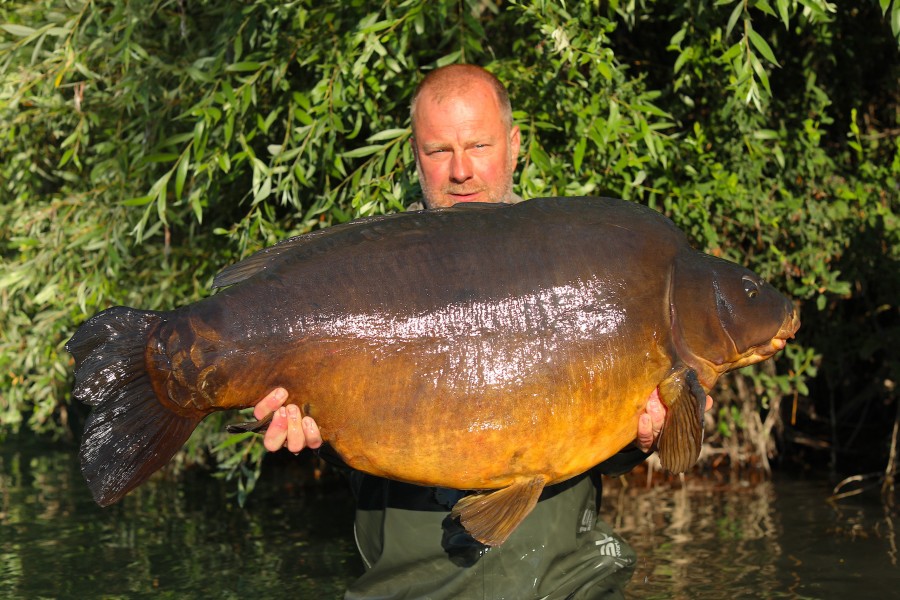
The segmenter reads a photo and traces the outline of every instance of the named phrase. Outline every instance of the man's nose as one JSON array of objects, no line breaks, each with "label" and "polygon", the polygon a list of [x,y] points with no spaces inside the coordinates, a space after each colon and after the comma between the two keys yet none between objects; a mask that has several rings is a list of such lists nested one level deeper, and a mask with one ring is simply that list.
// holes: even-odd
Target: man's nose
[{"label": "man's nose", "polygon": [[465,152],[454,152],[451,164],[450,175],[451,180],[455,183],[462,183],[473,177],[473,172],[471,160],[466,154]]}]

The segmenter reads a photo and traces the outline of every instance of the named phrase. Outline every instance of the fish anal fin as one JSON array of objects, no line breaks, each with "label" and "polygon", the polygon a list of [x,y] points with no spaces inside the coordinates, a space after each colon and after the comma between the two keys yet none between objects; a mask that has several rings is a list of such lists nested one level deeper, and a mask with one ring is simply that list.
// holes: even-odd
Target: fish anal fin
[{"label": "fish anal fin", "polygon": [[706,391],[699,382],[696,372],[691,369],[683,368],[672,372],[659,386],[660,395],[667,408],[666,419],[658,441],[658,450],[660,461],[663,467],[673,473],[685,472],[696,463],[700,453],[703,437],[703,415],[706,403]]},{"label": "fish anal fin", "polygon": [[546,476],[537,476],[532,478],[522,478],[508,487],[493,491],[487,491],[465,497],[458,501],[451,511],[451,516],[459,518],[461,523],[471,536],[478,541],[489,546],[500,546],[534,508],[546,482]]}]

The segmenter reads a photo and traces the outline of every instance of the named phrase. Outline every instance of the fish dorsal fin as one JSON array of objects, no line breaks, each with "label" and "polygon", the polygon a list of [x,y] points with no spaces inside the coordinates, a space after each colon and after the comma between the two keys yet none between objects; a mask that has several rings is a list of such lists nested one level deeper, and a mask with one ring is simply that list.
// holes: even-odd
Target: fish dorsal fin
[{"label": "fish dorsal fin", "polygon": [[488,491],[464,497],[452,508],[451,517],[459,517],[462,525],[476,540],[489,546],[500,546],[534,508],[546,482],[545,476],[537,476],[533,478],[522,478],[506,488],[494,491]]},{"label": "fish dorsal fin", "polygon": [[681,368],[669,375],[659,386],[660,396],[667,408],[665,422],[658,441],[659,458],[663,467],[673,473],[683,473],[696,463],[699,455],[703,438],[703,415],[706,403],[706,392],[701,385],[695,371],[687,368]]},{"label": "fish dorsal fin", "polygon": [[371,238],[380,234],[379,225],[386,221],[405,219],[410,221],[409,226],[416,226],[415,212],[407,212],[384,215],[378,215],[334,226],[285,239],[269,247],[263,249],[236,263],[225,268],[215,276],[212,288],[221,288],[238,283],[277,264],[289,254],[292,257],[319,255],[331,248],[333,243],[347,243],[345,236]]},{"label": "fish dorsal fin", "polygon": [[366,217],[289,238],[263,249],[240,261],[223,269],[214,279],[212,288],[220,288],[236,284],[264,271],[275,267],[288,260],[302,261],[325,254],[336,247],[376,241],[386,235],[397,237],[402,234],[427,236],[431,231],[426,225],[432,225],[454,215],[499,210],[510,205],[498,203],[461,203],[455,206],[424,211],[411,211]]}]

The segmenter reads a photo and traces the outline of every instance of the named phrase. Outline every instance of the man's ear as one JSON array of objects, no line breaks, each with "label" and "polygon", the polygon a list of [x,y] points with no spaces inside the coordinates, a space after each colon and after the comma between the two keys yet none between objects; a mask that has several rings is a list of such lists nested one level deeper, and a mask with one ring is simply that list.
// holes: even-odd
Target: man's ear
[{"label": "man's ear", "polygon": [[520,146],[520,131],[518,126],[514,125],[510,131],[509,144],[510,142],[510,153],[513,164],[513,168],[515,167],[518,161]]},{"label": "man's ear", "polygon": [[409,142],[413,152],[415,162],[416,162],[417,165],[419,161],[419,155],[417,145],[414,137],[410,137]]}]

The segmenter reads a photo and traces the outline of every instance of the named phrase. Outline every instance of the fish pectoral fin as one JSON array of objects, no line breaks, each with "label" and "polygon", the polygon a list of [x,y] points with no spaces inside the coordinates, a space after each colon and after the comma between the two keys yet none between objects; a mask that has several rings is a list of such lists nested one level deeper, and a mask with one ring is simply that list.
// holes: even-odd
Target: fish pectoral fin
[{"label": "fish pectoral fin", "polygon": [[274,413],[271,413],[260,420],[226,425],[225,429],[228,433],[235,434],[248,432],[259,433],[261,434],[265,432],[270,424]]},{"label": "fish pectoral fin", "polygon": [[703,437],[703,415],[706,403],[706,392],[700,383],[695,370],[684,368],[674,372],[659,385],[660,396],[667,408],[666,419],[658,441],[658,449],[660,461],[663,467],[673,473],[683,473],[696,463],[700,453]]},{"label": "fish pectoral fin", "polygon": [[451,517],[459,517],[461,523],[471,536],[478,541],[489,546],[500,546],[534,508],[546,482],[546,476],[537,476],[533,478],[523,478],[509,486],[495,491],[488,491],[464,497],[458,501],[451,511]]}]

